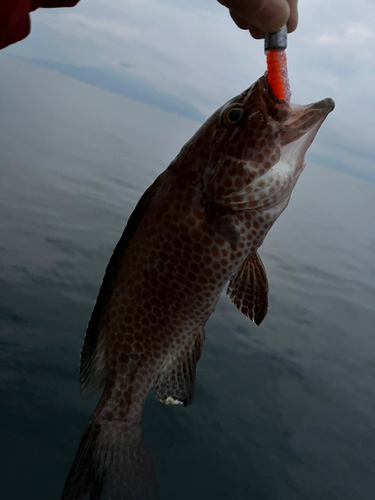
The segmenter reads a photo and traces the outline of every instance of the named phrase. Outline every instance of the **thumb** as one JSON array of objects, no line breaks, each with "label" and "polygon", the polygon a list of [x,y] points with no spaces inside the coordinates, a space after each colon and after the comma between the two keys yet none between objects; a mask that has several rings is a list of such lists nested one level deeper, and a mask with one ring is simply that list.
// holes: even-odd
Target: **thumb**
[{"label": "thumb", "polygon": [[229,9],[232,16],[238,26],[245,29],[251,26],[253,26],[264,32],[273,32],[278,30],[288,21],[290,14],[290,8],[287,0],[217,0]]}]

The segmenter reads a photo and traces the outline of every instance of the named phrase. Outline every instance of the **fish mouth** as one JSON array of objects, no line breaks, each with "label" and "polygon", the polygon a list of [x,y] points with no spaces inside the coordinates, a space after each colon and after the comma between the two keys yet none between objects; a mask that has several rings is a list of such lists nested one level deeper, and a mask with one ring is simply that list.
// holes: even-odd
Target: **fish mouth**
[{"label": "fish mouth", "polygon": [[335,102],[330,98],[326,98],[322,100],[314,103],[309,106],[308,107],[312,109],[321,110],[325,110],[327,114],[332,111],[335,107]]},{"label": "fish mouth", "polygon": [[[335,105],[333,99],[327,98],[320,101],[307,105],[302,105],[288,104],[289,115],[286,120],[280,123],[280,156],[277,162],[260,178],[266,186],[273,187],[272,194],[266,195],[272,191],[266,191],[264,196],[258,195],[259,207],[261,202],[268,201],[269,206],[279,206],[283,210],[286,206],[285,202],[290,196],[295,184],[306,165],[305,160],[305,155],[309,147],[313,141],[320,127],[329,113],[333,110]],[[254,184],[255,187],[259,179],[255,179]],[[254,192],[260,191],[255,188]]]},{"label": "fish mouth", "polygon": [[281,143],[283,145],[289,144],[297,140],[303,136],[308,135],[308,139],[309,139],[307,147],[310,145],[320,127],[330,112],[334,109],[335,105],[334,101],[330,98],[326,98],[322,100],[308,105],[302,105],[290,104],[290,108],[291,112],[289,116],[283,124],[284,131]]},{"label": "fish mouth", "polygon": [[305,154],[312,143],[320,127],[328,115],[335,107],[334,101],[329,97],[320,101],[307,105],[300,105],[290,104],[290,115],[282,125],[280,145],[281,146],[279,162],[272,167],[273,175],[278,175],[281,179],[289,175],[293,182],[285,191],[285,195],[289,195],[294,184],[305,167]]},{"label": "fish mouth", "polygon": [[[294,129],[293,133],[288,133],[291,140],[293,136],[297,139],[318,123],[322,123],[326,117],[335,107],[335,103],[331,98],[327,98],[308,105],[299,105],[290,103],[277,97],[274,93],[268,82],[266,73],[258,80],[260,93],[269,117],[285,126],[290,131]],[[286,141],[289,142],[288,138]]]}]

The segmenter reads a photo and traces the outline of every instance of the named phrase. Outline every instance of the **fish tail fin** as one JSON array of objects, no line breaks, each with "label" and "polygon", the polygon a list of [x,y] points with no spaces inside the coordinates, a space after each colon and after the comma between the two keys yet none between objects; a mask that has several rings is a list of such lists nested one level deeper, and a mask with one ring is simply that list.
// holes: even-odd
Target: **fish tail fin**
[{"label": "fish tail fin", "polygon": [[92,418],[83,435],[75,458],[66,481],[62,495],[62,500],[156,500],[160,498],[153,461],[146,442],[140,431],[140,422],[135,430],[129,422],[122,420],[101,420],[100,415]]}]

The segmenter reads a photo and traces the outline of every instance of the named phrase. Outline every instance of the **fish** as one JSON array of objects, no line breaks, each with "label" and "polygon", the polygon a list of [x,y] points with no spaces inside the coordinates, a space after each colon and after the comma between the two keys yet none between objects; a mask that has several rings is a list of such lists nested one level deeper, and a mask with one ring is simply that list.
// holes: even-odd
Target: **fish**
[{"label": "fish", "polygon": [[141,418],[146,396],[153,387],[157,399],[168,405],[189,405],[193,401],[197,363],[201,356],[205,337],[204,327],[227,284],[227,292],[234,305],[253,322],[260,326],[268,310],[268,279],[258,251],[271,227],[288,205],[293,189],[305,166],[305,155],[321,125],[334,107],[333,99],[328,98],[309,105],[295,105],[276,97],[263,75],[247,89],[214,112],[185,145],[169,166],[144,193],[131,215],[109,262],[85,336],[80,363],[80,384],[84,396],[103,388],[101,396],[82,438],[62,494],[62,500],[90,499],[153,500],[160,498],[152,459],[141,430]]}]

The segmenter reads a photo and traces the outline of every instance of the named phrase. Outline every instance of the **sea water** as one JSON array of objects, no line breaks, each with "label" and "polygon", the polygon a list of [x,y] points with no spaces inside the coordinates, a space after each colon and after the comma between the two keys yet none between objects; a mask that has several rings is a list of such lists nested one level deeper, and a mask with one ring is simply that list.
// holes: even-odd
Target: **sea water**
[{"label": "sea water", "polygon": [[[196,396],[190,408],[163,406],[150,393],[142,421],[155,461],[164,500],[373,500],[375,488],[375,310],[375,232],[374,228],[375,186],[310,162],[298,182],[289,207],[273,227],[260,251],[270,283],[270,310],[260,328],[241,315],[224,294],[206,327],[207,338],[198,366]],[[84,334],[109,257],[139,197],[177,153],[199,124],[2,55],[0,86],[0,489],[3,500],[58,500],[83,431],[97,398],[81,399],[78,381],[78,361]],[[324,124],[316,139],[324,133]]]}]

